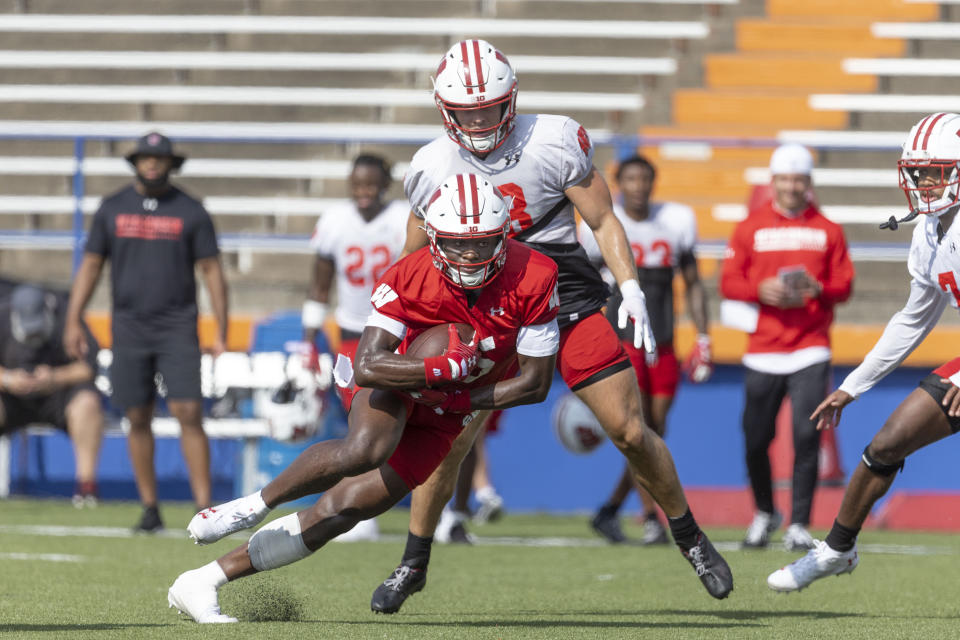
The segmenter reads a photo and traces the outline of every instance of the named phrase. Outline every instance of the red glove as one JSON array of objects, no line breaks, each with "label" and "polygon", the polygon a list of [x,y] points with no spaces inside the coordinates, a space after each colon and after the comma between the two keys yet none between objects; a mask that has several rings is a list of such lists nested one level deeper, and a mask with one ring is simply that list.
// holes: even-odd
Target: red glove
[{"label": "red glove", "polygon": [[454,390],[447,392],[431,389],[420,389],[422,390],[409,392],[414,401],[432,408],[439,416],[447,413],[454,413],[463,414],[472,412],[469,390]]},{"label": "red glove", "polygon": [[478,359],[478,351],[474,340],[467,344],[462,342],[455,326],[451,323],[448,327],[448,345],[443,355],[425,358],[424,364],[427,387],[460,380],[468,376],[475,367]]},{"label": "red glove", "polygon": [[307,370],[315,373],[320,371],[319,358],[319,353],[315,344],[313,343],[308,343],[307,349],[303,355],[303,368]]},{"label": "red glove", "polygon": [[707,381],[712,375],[714,368],[712,361],[711,348],[711,340],[709,336],[704,334],[698,335],[693,349],[684,365],[684,369],[689,380],[694,383],[701,383]]}]

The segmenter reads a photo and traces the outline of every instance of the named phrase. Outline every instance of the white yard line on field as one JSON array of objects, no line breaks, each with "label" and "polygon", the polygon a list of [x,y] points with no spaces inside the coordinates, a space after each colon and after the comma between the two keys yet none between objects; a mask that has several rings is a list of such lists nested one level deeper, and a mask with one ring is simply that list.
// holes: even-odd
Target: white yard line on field
[{"label": "white yard line on field", "polygon": [[[63,526],[43,525],[0,525],[0,534],[61,537],[67,536],[109,538],[132,538],[146,535],[123,527]],[[564,547],[603,547],[609,544],[597,538],[556,537],[491,536],[475,536],[472,543],[477,546]],[[958,553],[957,549],[945,546],[889,544],[868,544],[859,545],[860,552],[900,555],[954,555]],[[166,529],[150,535],[167,538],[187,538],[186,529]],[[406,539],[406,535],[388,534],[381,534],[377,541],[384,543],[403,543]],[[719,550],[724,552],[740,550],[740,542],[717,542],[713,545]],[[249,537],[245,531],[229,537],[243,539]],[[0,554],[0,560],[8,556],[6,555]]]},{"label": "white yard line on field", "polygon": [[65,554],[30,553],[14,552],[0,552],[0,560],[38,560],[56,562],[83,562],[86,558],[82,556]]}]

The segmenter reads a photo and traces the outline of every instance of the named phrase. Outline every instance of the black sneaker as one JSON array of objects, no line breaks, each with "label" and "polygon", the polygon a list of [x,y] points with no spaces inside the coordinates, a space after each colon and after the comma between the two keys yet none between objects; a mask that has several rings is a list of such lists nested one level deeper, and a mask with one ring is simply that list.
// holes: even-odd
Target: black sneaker
[{"label": "black sneaker", "polygon": [[700,531],[697,535],[697,544],[687,550],[681,549],[682,554],[694,568],[703,585],[714,598],[721,599],[726,598],[733,589],[733,579],[731,571],[727,563],[714,547],[704,533]]},{"label": "black sneaker", "polygon": [[612,543],[617,544],[626,542],[627,538],[622,531],[616,510],[608,506],[603,506],[596,514],[591,521],[591,526],[594,531],[607,540]]},{"label": "black sneaker", "polygon": [[133,528],[134,532],[152,533],[163,529],[163,523],[157,506],[144,507],[140,520]]},{"label": "black sneaker", "polygon": [[463,544],[472,545],[474,541],[474,536],[467,531],[463,522],[458,522],[452,526],[449,533],[450,543],[457,544]]},{"label": "black sneaker", "polygon": [[376,613],[392,614],[399,610],[407,598],[423,589],[426,581],[426,568],[414,567],[401,563],[387,579],[374,591],[371,601],[371,610]]}]

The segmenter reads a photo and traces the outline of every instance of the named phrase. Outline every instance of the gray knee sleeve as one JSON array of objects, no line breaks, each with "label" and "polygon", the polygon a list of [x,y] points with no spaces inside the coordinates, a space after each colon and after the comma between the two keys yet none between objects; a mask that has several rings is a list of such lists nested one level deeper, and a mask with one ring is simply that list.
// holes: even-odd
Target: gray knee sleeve
[{"label": "gray knee sleeve", "polygon": [[271,522],[260,529],[249,539],[248,552],[253,567],[260,571],[275,569],[295,562],[308,556],[312,553],[303,542],[298,514],[294,513]]}]

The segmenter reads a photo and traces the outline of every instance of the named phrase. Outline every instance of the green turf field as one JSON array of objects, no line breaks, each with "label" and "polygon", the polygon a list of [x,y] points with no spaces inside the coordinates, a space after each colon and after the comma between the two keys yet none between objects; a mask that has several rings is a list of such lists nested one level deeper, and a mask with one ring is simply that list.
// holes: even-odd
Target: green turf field
[{"label": "green turf field", "polygon": [[[380,638],[545,638],[551,640],[567,638],[752,638],[801,640],[811,638],[955,638],[960,605],[954,596],[960,552],[960,536],[866,532],[860,567],[850,576],[827,579],[798,594],[775,594],[764,586],[767,574],[796,556],[777,550],[758,552],[724,551],[734,572],[736,589],[726,601],[710,599],[676,549],[597,545],[583,518],[508,514],[501,522],[474,529],[482,544],[473,547],[436,545],[425,591],[411,598],[399,615],[375,615],[368,610],[371,592],[393,567],[401,554],[407,511],[395,511],[379,518],[386,541],[374,543],[334,543],[299,564],[229,584],[221,590],[222,610],[241,619],[238,625],[198,625],[166,607],[166,590],[180,572],[207,563],[243,540],[236,537],[206,548],[193,545],[181,529],[191,514],[187,506],[165,506],[163,513],[170,531],[158,536],[127,536],[126,531],[140,512],[133,504],[107,504],[79,511],[64,501],[0,500],[0,637],[6,638]],[[711,537],[731,550],[743,531],[716,530]],[[639,536],[639,527],[627,522],[628,535]],[[528,546],[533,539],[558,546]],[[295,622],[269,621],[277,617],[300,619]]]}]

